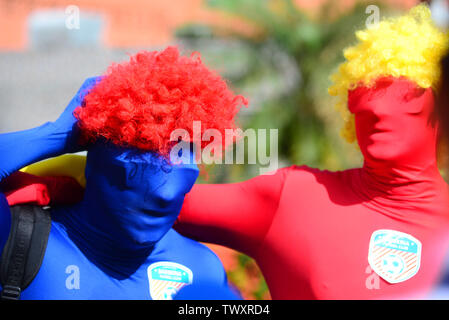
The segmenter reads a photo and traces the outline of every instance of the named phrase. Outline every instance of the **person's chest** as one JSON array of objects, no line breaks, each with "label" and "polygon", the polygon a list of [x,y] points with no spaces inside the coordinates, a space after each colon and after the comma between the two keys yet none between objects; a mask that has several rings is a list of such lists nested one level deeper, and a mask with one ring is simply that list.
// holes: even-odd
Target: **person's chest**
[{"label": "person's chest", "polygon": [[123,268],[113,262],[104,263],[88,259],[83,251],[78,248],[66,235],[54,227],[49,238],[46,251],[41,268],[31,284],[22,292],[21,299],[28,300],[42,299],[47,300],[132,300],[164,300],[171,299],[184,286],[192,284],[194,272],[198,279],[199,267],[188,255],[178,254],[165,245],[154,252],[142,261],[134,265],[132,263]]},{"label": "person's chest", "polygon": [[[343,194],[343,190],[334,185],[313,184],[302,188],[303,192],[299,193],[297,189],[285,187],[279,205],[278,211],[258,255],[258,261],[267,280],[273,299],[363,299],[420,298],[411,294],[417,292],[423,293],[432,290],[442,272],[444,258],[448,252],[449,236],[449,227],[443,225],[433,228],[425,227],[392,218],[355,199]],[[404,208],[404,215],[410,209]]]}]

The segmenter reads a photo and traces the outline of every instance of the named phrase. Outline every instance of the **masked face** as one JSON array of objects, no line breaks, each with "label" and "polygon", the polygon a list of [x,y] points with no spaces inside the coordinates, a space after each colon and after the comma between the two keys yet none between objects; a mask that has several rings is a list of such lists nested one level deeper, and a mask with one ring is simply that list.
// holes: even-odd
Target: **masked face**
[{"label": "masked face", "polygon": [[158,241],[171,228],[181,209],[185,194],[189,192],[198,176],[199,171],[194,161],[194,153],[182,155],[180,163],[170,164],[164,159],[151,152],[143,153],[106,144],[98,143],[89,149],[86,169],[87,187],[86,191],[96,195],[87,199],[91,201],[98,201],[103,209],[101,213],[93,213],[102,215],[106,223],[112,224],[111,230],[120,230],[121,235],[117,234],[117,237],[123,236],[139,244],[149,245]]},{"label": "masked face", "polygon": [[420,157],[419,153],[428,149],[428,145],[435,141],[436,130],[430,118],[434,107],[434,97],[432,89],[423,89],[418,87],[412,82],[405,79],[380,78],[374,86],[369,88],[361,86],[348,93],[348,107],[355,117],[356,133],[359,145],[366,161],[385,162],[389,164],[399,163],[410,160],[414,157]]}]

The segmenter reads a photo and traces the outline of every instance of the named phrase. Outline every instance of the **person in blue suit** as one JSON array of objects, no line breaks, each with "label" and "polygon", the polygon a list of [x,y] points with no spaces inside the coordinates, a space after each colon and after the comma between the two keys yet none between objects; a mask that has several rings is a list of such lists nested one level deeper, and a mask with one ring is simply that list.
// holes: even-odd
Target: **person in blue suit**
[{"label": "person in blue suit", "polygon": [[[79,143],[81,133],[73,110],[84,105],[84,99],[95,86],[102,82],[103,77],[94,77],[86,81],[63,113],[57,120],[33,129],[0,135],[0,181],[17,170],[37,161],[87,148],[86,185],[83,201],[74,205],[51,207],[51,229],[45,254],[40,270],[32,282],[21,294],[21,299],[173,299],[182,288],[189,286],[181,298],[190,299],[207,297],[203,289],[214,291],[213,298],[232,299],[240,298],[228,285],[225,271],[218,257],[204,245],[180,235],[172,227],[181,209],[185,196],[191,189],[199,174],[192,146],[181,148],[178,153],[178,161],[174,163],[156,151],[146,150],[130,145],[119,145],[104,137],[100,137],[86,146]],[[0,253],[8,238],[11,224],[10,210],[4,194],[0,194]],[[165,53],[143,53],[157,57]],[[116,74],[110,71],[105,77],[113,78]]]}]

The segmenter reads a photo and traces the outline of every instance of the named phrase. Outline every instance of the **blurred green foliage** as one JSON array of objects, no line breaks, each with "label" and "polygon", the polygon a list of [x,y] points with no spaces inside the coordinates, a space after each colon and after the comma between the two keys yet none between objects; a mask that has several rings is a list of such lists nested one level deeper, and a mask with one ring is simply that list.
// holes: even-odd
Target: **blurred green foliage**
[{"label": "blurred green foliage", "polygon": [[[343,60],[343,49],[355,41],[355,31],[364,28],[368,16],[366,12],[367,2],[359,3],[342,13],[338,1],[328,1],[313,18],[302,11],[290,0],[209,0],[205,2],[209,7],[240,18],[257,31],[251,36],[233,31],[224,32],[217,27],[194,24],[185,25],[176,32],[181,45],[185,48],[201,52],[204,62],[217,70],[227,79],[237,91],[250,99],[250,107],[240,112],[240,123],[243,128],[251,128],[278,129],[280,166],[299,164],[330,170],[340,170],[361,164],[361,155],[356,147],[345,142],[339,135],[342,121],[327,92],[330,82],[329,77]],[[222,183],[239,181],[253,177],[259,174],[258,166],[248,165],[217,165],[211,168],[208,183]],[[250,281],[244,277],[254,277],[254,262],[242,255],[238,255],[239,267],[235,270],[228,270],[229,279],[244,291]],[[266,285],[258,274],[256,278],[261,279],[250,298],[259,299],[266,297]],[[389,14],[390,10],[381,4],[371,3],[377,5],[380,9],[381,16]]]}]

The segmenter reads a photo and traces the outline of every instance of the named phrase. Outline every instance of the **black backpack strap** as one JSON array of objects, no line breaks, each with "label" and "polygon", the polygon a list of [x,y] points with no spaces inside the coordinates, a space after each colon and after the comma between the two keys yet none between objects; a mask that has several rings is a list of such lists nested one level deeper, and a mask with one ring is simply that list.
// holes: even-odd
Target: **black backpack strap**
[{"label": "black backpack strap", "polygon": [[9,236],[2,253],[0,265],[0,281],[2,285],[2,290],[0,298],[3,300],[18,300],[22,291],[29,285],[39,271],[45,252],[51,225],[51,219],[49,211],[37,206],[17,206],[11,207],[11,227]]}]

